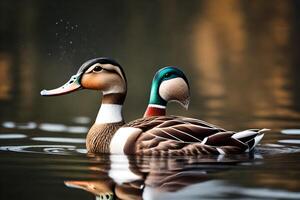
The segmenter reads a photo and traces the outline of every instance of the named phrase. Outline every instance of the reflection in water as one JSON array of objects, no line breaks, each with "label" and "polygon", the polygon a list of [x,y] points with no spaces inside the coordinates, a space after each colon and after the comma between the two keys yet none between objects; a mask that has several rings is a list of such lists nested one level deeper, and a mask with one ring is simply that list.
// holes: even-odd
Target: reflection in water
[{"label": "reflection in water", "polygon": [[[197,199],[204,191],[199,190],[199,183],[208,181],[210,178],[209,174],[211,174],[230,169],[235,165],[243,161],[252,161],[251,156],[247,155],[242,155],[231,157],[218,156],[196,157],[166,157],[162,158],[148,157],[130,157],[118,155],[112,155],[107,158],[110,162],[105,161],[105,165],[100,163],[90,168],[97,172],[99,179],[95,180],[77,181],[65,181],[66,186],[85,190],[95,195],[99,199],[171,199]],[[102,160],[106,160],[102,156],[94,158]]]},{"label": "reflection in water", "polygon": [[29,153],[46,154],[65,155],[70,155],[75,153],[73,153],[76,149],[76,147],[75,146],[67,145],[30,145],[26,146],[2,146],[0,147],[0,151],[6,151],[24,153]]},{"label": "reflection in water", "polygon": [[[248,197],[251,199],[266,198],[274,198],[285,197],[287,199],[296,199],[300,197],[300,193],[287,191],[275,188],[271,189],[264,189],[257,187],[248,188],[242,186],[238,186],[232,183],[218,178],[223,177],[224,173],[235,179],[242,181],[246,181],[240,179],[241,173],[246,173],[252,181],[264,184],[264,186],[278,184],[278,179],[277,174],[272,175],[268,174],[269,179],[264,177],[265,171],[253,174],[254,169],[260,168],[266,163],[265,159],[283,154],[299,152],[299,148],[294,148],[276,144],[268,144],[258,147],[258,152],[253,155],[215,156],[187,157],[149,157],[114,155],[90,155],[93,164],[88,168],[96,174],[93,179],[86,180],[82,179],[65,181],[65,186],[73,188],[82,189],[91,193],[96,196],[96,199],[181,199],[217,198]],[[250,165],[251,171],[247,173],[248,168],[246,167]],[[289,185],[288,187],[294,188],[297,186]],[[264,182],[273,179],[271,182]],[[240,171],[243,166],[244,170]]]}]

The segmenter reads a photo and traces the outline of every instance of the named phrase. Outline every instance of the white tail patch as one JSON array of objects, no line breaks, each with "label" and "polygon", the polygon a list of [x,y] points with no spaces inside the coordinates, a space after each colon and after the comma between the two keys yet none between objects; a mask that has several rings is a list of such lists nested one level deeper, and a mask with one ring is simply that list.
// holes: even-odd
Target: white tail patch
[{"label": "white tail patch", "polygon": [[257,132],[249,130],[245,130],[245,131],[238,132],[233,135],[232,134],[232,138],[236,139],[240,140],[238,139],[249,137],[257,134]]}]

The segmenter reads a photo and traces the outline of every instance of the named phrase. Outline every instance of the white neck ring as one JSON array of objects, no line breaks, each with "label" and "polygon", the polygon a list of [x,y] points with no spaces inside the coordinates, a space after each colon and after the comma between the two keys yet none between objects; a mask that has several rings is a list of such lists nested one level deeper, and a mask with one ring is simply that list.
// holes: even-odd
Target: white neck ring
[{"label": "white neck ring", "polygon": [[102,104],[97,115],[95,123],[97,124],[114,123],[120,122],[123,121],[122,110],[122,105],[116,104]]},{"label": "white neck ring", "polygon": [[166,107],[166,106],[154,104],[148,104],[148,107],[153,107],[163,109],[167,108]]}]

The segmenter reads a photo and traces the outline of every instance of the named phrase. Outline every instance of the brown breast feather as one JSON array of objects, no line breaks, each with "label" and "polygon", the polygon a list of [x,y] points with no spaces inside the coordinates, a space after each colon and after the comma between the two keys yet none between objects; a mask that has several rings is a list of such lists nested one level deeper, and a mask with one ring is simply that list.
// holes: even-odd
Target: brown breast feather
[{"label": "brown breast feather", "polygon": [[89,131],[86,139],[86,143],[87,151],[91,153],[110,153],[109,146],[112,138],[115,133],[124,123],[125,122],[117,122],[119,123],[101,124],[95,124],[91,127]]}]

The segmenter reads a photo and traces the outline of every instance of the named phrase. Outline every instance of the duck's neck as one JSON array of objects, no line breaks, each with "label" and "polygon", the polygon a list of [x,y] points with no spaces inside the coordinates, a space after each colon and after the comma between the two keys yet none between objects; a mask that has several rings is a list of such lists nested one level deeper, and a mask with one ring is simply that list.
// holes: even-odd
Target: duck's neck
[{"label": "duck's neck", "polygon": [[159,105],[155,104],[148,104],[148,106],[144,114],[144,117],[158,116],[162,116],[166,115],[166,106]]},{"label": "duck's neck", "polygon": [[101,105],[98,113],[96,119],[95,124],[101,124],[118,123],[124,121],[122,113],[122,109],[125,96],[121,94],[107,94],[103,96]]},{"label": "duck's neck", "polygon": [[110,153],[109,146],[112,138],[116,131],[123,125],[124,125],[124,121],[122,113],[122,107],[126,94],[105,94],[102,99],[101,107],[100,108],[95,122],[88,132],[86,140],[86,145],[88,152],[95,153]]},{"label": "duck's neck", "polygon": [[144,117],[159,116],[164,116],[166,113],[166,108],[167,102],[160,97],[159,92],[159,83],[155,81],[152,82],[150,97],[149,101],[148,106],[144,114]]},{"label": "duck's neck", "polygon": [[117,123],[123,121],[122,110],[122,105],[114,104],[102,104],[98,112],[95,122],[95,124],[102,124],[113,123]]}]

